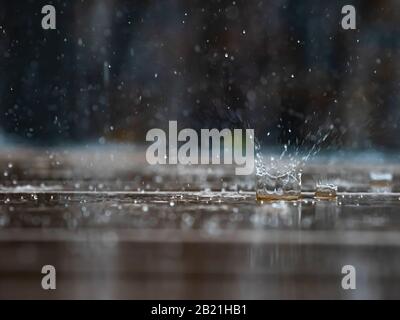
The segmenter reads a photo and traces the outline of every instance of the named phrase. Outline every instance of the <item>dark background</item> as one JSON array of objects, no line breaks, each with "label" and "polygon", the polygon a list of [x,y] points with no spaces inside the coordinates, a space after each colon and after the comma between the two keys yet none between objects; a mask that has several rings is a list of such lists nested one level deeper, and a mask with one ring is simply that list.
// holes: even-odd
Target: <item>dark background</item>
[{"label": "dark background", "polygon": [[[178,128],[255,128],[259,139],[271,145],[285,143],[312,144],[321,129],[331,133],[324,144],[337,148],[391,150],[399,149],[400,87],[399,49],[400,39],[400,2],[396,0],[350,1],[288,0],[252,1],[120,1],[116,0],[54,1],[2,1],[0,5],[0,131],[3,139],[36,145],[100,142],[123,142],[144,143],[147,130],[156,127],[166,128],[169,120],[178,120]],[[357,8],[357,30],[342,30],[341,25],[341,7],[348,3]],[[42,30],[41,25],[41,7],[52,3],[57,9],[57,30]]]}]

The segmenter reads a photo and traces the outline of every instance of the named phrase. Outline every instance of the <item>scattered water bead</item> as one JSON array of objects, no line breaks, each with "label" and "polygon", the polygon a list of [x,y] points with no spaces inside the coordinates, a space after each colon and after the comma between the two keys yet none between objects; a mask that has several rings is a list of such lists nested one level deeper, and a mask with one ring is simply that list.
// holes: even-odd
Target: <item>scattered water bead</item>
[{"label": "scattered water bead", "polygon": [[337,196],[337,192],[338,188],[336,185],[330,184],[317,184],[316,186],[315,195],[314,195],[316,199],[335,199]]}]

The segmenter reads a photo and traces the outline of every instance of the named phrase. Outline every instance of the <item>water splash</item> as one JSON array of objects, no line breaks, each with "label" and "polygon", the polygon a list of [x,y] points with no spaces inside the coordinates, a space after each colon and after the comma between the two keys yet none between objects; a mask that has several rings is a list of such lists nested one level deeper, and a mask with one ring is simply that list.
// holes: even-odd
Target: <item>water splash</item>
[{"label": "water splash", "polygon": [[317,183],[316,186],[315,194],[315,198],[321,200],[336,199],[338,187],[336,185],[327,183]]},{"label": "water splash", "polygon": [[[304,141],[300,142],[296,139],[295,143],[291,143],[291,140],[282,145],[281,153],[272,153],[267,155],[261,147],[261,143],[257,138],[255,139],[256,153],[255,157],[256,177],[256,191],[257,199],[262,200],[295,200],[301,198],[301,178],[303,169],[307,162],[313,157],[318,154],[334,128],[331,126],[324,126],[318,129],[316,133],[309,133]],[[312,145],[307,147],[306,140],[313,141]]]}]

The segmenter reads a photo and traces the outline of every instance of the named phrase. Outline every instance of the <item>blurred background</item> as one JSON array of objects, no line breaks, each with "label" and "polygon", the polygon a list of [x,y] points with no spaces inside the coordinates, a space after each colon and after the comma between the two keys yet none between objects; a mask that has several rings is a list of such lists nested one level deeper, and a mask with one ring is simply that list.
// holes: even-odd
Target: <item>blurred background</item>
[{"label": "blurred background", "polygon": [[[0,5],[0,127],[2,140],[35,145],[54,145],[115,142],[144,143],[146,131],[153,127],[167,128],[169,120],[178,120],[179,128],[255,128],[259,139],[269,145],[285,143],[290,140],[299,144],[312,143],[318,130],[325,127],[330,133],[325,143],[330,148],[354,149],[395,150],[400,147],[399,136],[400,71],[398,57],[400,41],[400,3],[395,0],[353,1],[283,0],[265,1],[188,1],[184,0],[156,1],[101,0],[91,1],[31,1],[3,1]],[[357,30],[342,30],[341,25],[341,8],[348,3],[357,8]],[[57,11],[57,30],[41,29],[41,7],[46,4],[53,4]]]},{"label": "blurred background", "polygon": [[[0,5],[0,298],[160,298],[164,299],[357,298],[397,298],[400,291],[400,183],[400,59],[400,0],[345,1],[293,0],[172,0],[166,1],[146,0],[46,0],[4,1]],[[146,131],[153,128],[167,129],[170,120],[178,120],[178,128],[255,128],[257,141],[268,151],[285,149],[277,162],[291,155],[286,145],[322,153],[302,168],[301,201],[255,202],[256,179],[252,176],[236,176],[231,166],[152,166],[145,162],[144,151]],[[41,290],[41,269],[46,263],[57,267],[57,292]],[[349,264],[357,268],[357,291],[342,291],[342,266]],[[343,30],[341,25],[343,5],[355,5],[357,16],[357,30]],[[56,30],[42,30],[42,7],[48,3],[56,7]],[[317,199],[315,192],[319,183],[339,192],[327,200]],[[299,179],[289,186],[301,188]]]}]

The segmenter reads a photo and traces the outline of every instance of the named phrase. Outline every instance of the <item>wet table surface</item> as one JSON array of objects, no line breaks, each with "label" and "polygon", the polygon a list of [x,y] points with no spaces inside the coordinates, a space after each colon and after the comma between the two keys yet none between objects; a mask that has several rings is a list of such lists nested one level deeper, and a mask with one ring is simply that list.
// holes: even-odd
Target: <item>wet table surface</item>
[{"label": "wet table surface", "polygon": [[[395,163],[360,163],[356,161],[315,161],[306,166],[303,173],[303,199],[296,201],[256,202],[253,177],[234,176],[230,167],[154,167],[146,165],[142,149],[116,147],[97,149],[85,148],[62,150],[8,148],[0,158],[0,275],[0,298],[66,298],[181,299],[354,298],[400,298],[400,167]],[[330,200],[315,200],[313,196],[315,181],[328,180],[338,185],[338,196]],[[41,288],[41,267],[53,264],[57,271],[57,290],[47,292]],[[356,290],[342,290],[343,265],[353,265],[356,269]],[[390,174],[388,181],[371,181],[371,172]]]}]

